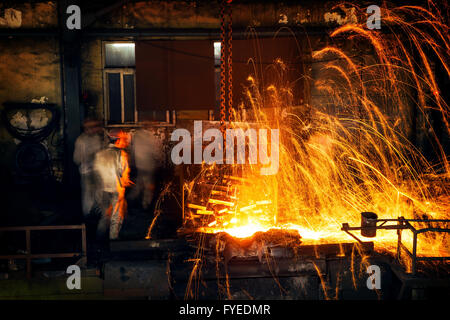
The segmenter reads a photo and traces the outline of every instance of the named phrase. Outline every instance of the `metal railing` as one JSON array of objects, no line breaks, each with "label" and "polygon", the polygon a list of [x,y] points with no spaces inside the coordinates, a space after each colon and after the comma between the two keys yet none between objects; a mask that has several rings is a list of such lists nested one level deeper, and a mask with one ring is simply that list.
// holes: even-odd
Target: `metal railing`
[{"label": "metal railing", "polygon": [[[373,220],[374,226],[368,227],[350,227],[348,223],[343,223],[341,230],[344,231],[361,243],[361,240],[350,232],[356,230],[377,230],[381,229],[388,230],[397,230],[398,239],[397,244],[397,260],[400,262],[402,250],[405,251],[411,260],[412,264],[411,271],[412,275],[415,275],[417,271],[417,261],[446,261],[450,260],[450,257],[429,257],[417,256],[417,243],[418,235],[427,232],[440,232],[450,233],[450,229],[446,228],[439,228],[431,227],[418,229],[411,224],[411,222],[430,223],[450,223],[450,220],[436,219],[406,219],[402,216],[397,219],[379,219]],[[402,230],[410,230],[413,234],[412,253],[402,242]],[[397,222],[393,225],[384,225],[389,222]],[[380,222],[382,223],[379,225],[375,225]]]},{"label": "metal railing", "polygon": [[[31,277],[31,263],[32,259],[53,258],[69,258],[79,256],[82,258],[86,259],[87,248],[86,245],[86,228],[84,224],[80,225],[68,225],[46,226],[28,226],[6,227],[1,227],[0,232],[10,232],[25,231],[26,243],[26,250],[25,254],[18,254],[0,255],[0,260],[22,259],[26,259],[26,266],[27,278],[30,279]],[[81,230],[81,237],[82,245],[81,252],[50,253],[31,254],[31,231],[48,231],[50,230]]]}]

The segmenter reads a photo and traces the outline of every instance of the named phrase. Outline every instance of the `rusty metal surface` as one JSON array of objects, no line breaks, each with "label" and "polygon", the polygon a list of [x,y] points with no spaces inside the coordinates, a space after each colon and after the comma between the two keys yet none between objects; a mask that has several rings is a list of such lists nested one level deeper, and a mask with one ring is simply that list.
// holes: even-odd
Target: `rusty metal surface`
[{"label": "rusty metal surface", "polygon": [[[219,256],[208,250],[203,251],[201,256],[195,256],[195,247],[182,239],[166,239],[141,241],[113,242],[111,248],[117,260],[106,262],[104,272],[104,289],[105,297],[165,299],[288,299],[309,300],[328,299],[391,299],[402,298],[417,288],[426,288],[433,286],[448,287],[448,281],[423,279],[398,273],[393,264],[394,259],[373,251],[373,243],[369,242],[362,245],[355,243],[312,245],[300,245],[296,251],[286,252],[287,248],[277,247],[268,247],[273,251],[271,255],[260,260],[254,256],[233,259],[226,261],[222,251]],[[383,288],[377,291],[367,289],[367,280],[366,265],[380,265]],[[142,253],[139,259],[123,258],[134,251]],[[358,254],[363,252],[368,255],[363,258]]]},{"label": "rusty metal surface", "polygon": [[[258,250],[254,251],[250,251],[250,255],[234,256],[233,259],[227,259],[227,255],[233,250],[226,250],[221,252],[205,249],[202,259],[203,276],[208,279],[218,278],[222,278],[226,276],[225,272],[231,277],[243,278],[244,277],[256,277],[271,276],[274,272],[279,275],[290,276],[299,272],[303,272],[316,273],[314,264],[320,269],[325,269],[324,255],[319,259],[315,257],[311,250],[306,250],[301,256],[286,248],[279,247],[270,248],[270,252],[264,253],[263,248],[259,246],[260,259],[258,259]],[[111,243],[111,253],[113,258],[130,261],[134,260],[147,261],[151,260],[170,261],[170,265],[173,277],[183,279],[191,272],[196,260],[191,258],[195,257],[196,249],[194,244],[188,244],[184,239],[171,239],[169,240],[150,240],[119,242],[121,241]],[[220,265],[220,269],[218,273],[216,269],[218,262]],[[227,271],[224,271],[224,264],[227,264]]]}]

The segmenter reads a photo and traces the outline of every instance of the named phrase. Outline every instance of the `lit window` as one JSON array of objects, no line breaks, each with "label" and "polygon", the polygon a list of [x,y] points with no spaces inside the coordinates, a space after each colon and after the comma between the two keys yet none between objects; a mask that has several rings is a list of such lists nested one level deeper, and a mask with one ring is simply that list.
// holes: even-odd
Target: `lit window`
[{"label": "lit window", "polygon": [[221,42],[214,42],[214,53],[215,65],[216,67],[220,67],[221,49]]},{"label": "lit window", "polygon": [[105,67],[109,68],[110,67],[135,67],[135,43],[105,43]]},{"label": "lit window", "polygon": [[121,42],[117,43],[105,43],[104,81],[105,85],[105,113],[108,124],[131,124],[136,122],[135,86],[135,44],[127,42]]}]

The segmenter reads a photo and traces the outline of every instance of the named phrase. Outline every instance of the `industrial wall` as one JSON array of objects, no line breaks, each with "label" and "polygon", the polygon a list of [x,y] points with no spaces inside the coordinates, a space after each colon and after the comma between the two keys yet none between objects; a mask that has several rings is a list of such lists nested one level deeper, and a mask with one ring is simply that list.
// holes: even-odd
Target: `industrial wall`
[{"label": "industrial wall", "polygon": [[[208,39],[219,40],[220,10],[218,3],[211,1],[150,1],[122,2],[100,1],[92,3],[83,0],[80,4],[83,19],[91,21],[90,25],[81,30],[80,87],[80,117],[76,121],[82,122],[86,109],[93,110],[98,117],[104,117],[103,41],[172,39]],[[0,4],[0,72],[0,106],[9,101],[20,102],[29,102],[43,98],[46,102],[54,104],[61,109],[60,126],[56,133],[45,140],[54,161],[55,172],[59,172],[58,178],[62,180],[63,157],[71,158],[70,154],[64,155],[64,125],[73,120],[63,118],[69,113],[63,108],[67,92],[61,93],[61,76],[65,70],[60,53],[61,44],[57,27],[66,23],[58,23],[58,6],[56,1],[37,1],[31,4],[7,1]],[[321,68],[324,64],[311,58],[312,53],[332,43],[327,33],[331,28],[351,22],[357,22],[364,18],[357,15],[355,10],[347,6],[339,5],[334,1],[290,1],[275,3],[251,1],[236,1],[233,5],[233,29],[240,32],[235,39],[251,37],[251,28],[258,28],[271,31],[264,37],[273,37],[273,31],[306,30],[297,36],[297,41],[303,53],[304,73],[302,98],[294,104],[307,111],[310,105],[322,107],[330,112],[341,112],[333,109],[333,96],[317,87],[316,80],[323,76]],[[18,142],[1,126],[0,131],[0,164],[5,172],[14,170],[14,153]],[[345,52],[352,56],[360,56],[362,60],[372,61],[374,54],[370,47],[357,46],[351,41],[342,42]],[[208,119],[209,114],[203,110],[184,110],[177,113],[178,120]],[[189,30],[217,30],[214,34],[189,36]],[[186,34],[171,36],[169,32],[164,36],[164,30],[182,30]],[[163,131],[166,142],[171,128],[159,128],[159,132]],[[396,109],[385,110],[395,115]],[[152,35],[154,30],[162,32]],[[411,129],[407,127],[407,136]]]},{"label": "industrial wall", "polygon": [[[60,109],[62,105],[59,44],[57,37],[27,37],[1,36],[0,41],[0,103],[2,107],[5,102],[16,102],[21,103],[30,102],[34,99],[57,105]],[[57,27],[57,15],[55,2],[37,2],[32,4],[8,3],[7,1],[0,4],[0,31],[27,29],[44,30]],[[14,155],[16,147],[20,141],[12,137],[6,130],[3,123],[0,127],[0,166],[7,171],[12,170],[14,163]],[[62,138],[62,120],[54,135],[42,142],[48,146],[55,163],[55,171],[63,169],[59,161],[62,157],[62,148],[58,147]]]}]

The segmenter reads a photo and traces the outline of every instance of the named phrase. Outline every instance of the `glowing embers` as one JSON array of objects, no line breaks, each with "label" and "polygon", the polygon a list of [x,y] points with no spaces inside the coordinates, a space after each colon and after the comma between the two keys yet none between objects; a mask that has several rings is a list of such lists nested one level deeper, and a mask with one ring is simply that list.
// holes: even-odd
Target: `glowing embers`
[{"label": "glowing embers", "polygon": [[301,244],[301,237],[297,230],[270,230],[265,232],[258,231],[251,236],[246,238],[237,238],[227,233],[223,232],[212,234],[206,234],[207,240],[207,246],[211,251],[215,251],[216,255],[223,257],[226,262],[232,259],[246,260],[249,259],[253,260],[257,259],[261,262],[270,258],[293,258],[294,252]]},{"label": "glowing embers", "polygon": [[259,232],[268,232],[272,230],[285,231],[297,231],[303,238],[303,242],[310,244],[333,243],[348,241],[349,236],[339,231],[339,226],[335,226],[325,221],[322,225],[310,226],[301,215],[296,215],[289,207],[290,202],[284,201],[280,203],[278,185],[276,178],[257,175],[252,175],[251,168],[245,167],[238,167],[208,166],[196,167],[190,166],[187,170],[189,175],[194,177],[183,184],[185,196],[183,203],[183,227],[178,231],[180,235],[198,232],[214,234],[224,232],[236,238],[248,238]]},{"label": "glowing embers", "polygon": [[231,235],[240,238],[250,237],[259,231],[267,231],[274,228],[281,229],[277,224],[276,210],[274,204],[269,195],[263,192],[255,192],[249,197],[248,190],[254,190],[258,188],[254,180],[234,174],[227,174],[229,170],[220,170],[216,167],[211,168],[203,168],[193,181],[185,186],[188,191],[188,196],[184,204],[184,225],[180,233],[198,232],[211,233],[226,232]]},{"label": "glowing embers", "polygon": [[269,262],[274,259],[279,260],[306,259],[321,259],[333,257],[350,257],[356,252],[367,254],[372,252],[374,247],[373,242],[351,243],[334,243],[314,245],[306,244],[302,243],[302,238],[297,230],[279,230],[274,229],[264,232],[258,231],[252,236],[245,238],[236,238],[225,232],[221,232],[214,234],[201,234],[203,241],[206,254],[220,260],[221,258],[226,263],[233,261],[238,261],[257,260],[262,263]]}]

